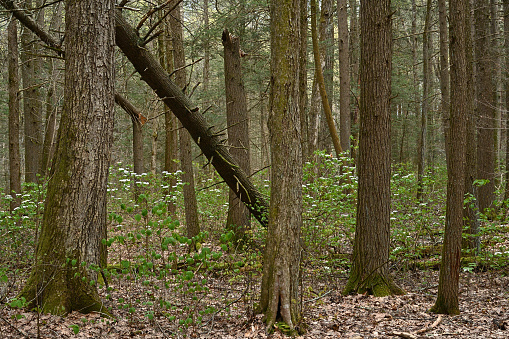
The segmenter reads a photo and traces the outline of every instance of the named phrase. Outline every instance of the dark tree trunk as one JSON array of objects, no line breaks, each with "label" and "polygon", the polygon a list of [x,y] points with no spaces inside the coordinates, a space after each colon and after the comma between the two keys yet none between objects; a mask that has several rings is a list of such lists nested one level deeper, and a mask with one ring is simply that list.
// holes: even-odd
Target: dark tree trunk
[{"label": "dark tree trunk", "polygon": [[300,0],[278,0],[270,2],[271,53],[271,82],[269,120],[271,152],[271,200],[267,242],[265,251],[260,303],[261,311],[265,313],[267,326],[270,330],[278,317],[289,326],[290,331],[294,332],[300,320],[298,279],[301,253],[300,246],[300,239],[302,220],[302,156],[300,138],[299,97],[299,50],[301,40],[299,36],[300,14]]},{"label": "dark tree trunk", "polygon": [[470,7],[469,0],[450,0],[450,63],[451,99],[450,108],[449,149],[447,161],[448,175],[446,221],[437,299],[431,311],[436,313],[459,314],[459,304],[458,300],[461,244],[463,220],[463,207],[465,187],[467,132],[467,115],[472,109],[472,49],[470,37]]},{"label": "dark tree trunk", "polygon": [[66,57],[64,105],[58,136],[58,145],[52,168],[45,205],[42,227],[36,253],[36,262],[30,277],[21,293],[29,302],[30,306],[40,306],[43,312],[62,314],[75,310],[85,313],[93,311],[105,312],[96,289],[97,272],[91,268],[101,266],[105,261],[105,252],[101,252],[101,239],[106,238],[107,184],[113,126],[114,64],[114,1],[66,1],[66,46],[68,50]]},{"label": "dark tree trunk", "polygon": [[299,72],[300,70],[299,79],[299,106],[301,130],[301,143],[303,158],[306,162],[312,155],[309,146],[309,128],[308,105],[308,95],[307,90],[308,86],[307,75],[307,61],[308,57],[307,50],[307,41],[308,19],[307,0],[301,0],[300,7],[300,30],[299,34],[301,39],[301,44],[299,60]]},{"label": "dark tree trunk", "polygon": [[361,84],[360,109],[361,113],[358,164],[358,195],[356,228],[350,276],[344,293],[367,293],[379,296],[405,293],[394,284],[389,274],[390,224],[390,175],[391,171],[390,130],[391,65],[392,49],[392,24],[390,0],[371,1],[363,0],[361,4],[360,20],[361,24],[361,66],[360,70]]},{"label": "dark tree trunk", "polygon": [[[222,43],[224,47],[224,60],[227,119],[228,133],[228,142],[230,147],[230,153],[237,161],[239,165],[248,175],[250,172],[250,157],[249,134],[249,128],[246,95],[242,78],[242,74],[240,56],[240,39],[230,34],[226,28],[222,35]],[[226,228],[234,231],[234,238],[235,242],[242,242],[246,240],[246,232],[250,227],[250,212],[231,189],[229,192],[229,205]]]},{"label": "dark tree trunk", "polygon": [[439,41],[440,49],[440,74],[439,78],[440,82],[441,104],[441,108],[445,143],[446,159],[449,153],[448,148],[449,143],[448,140],[450,107],[450,95],[449,90],[450,86],[449,81],[449,69],[448,46],[448,32],[447,19],[446,0],[438,0],[439,14],[439,25],[440,43]]},{"label": "dark tree trunk", "polygon": [[20,206],[21,200],[21,166],[19,134],[19,115],[20,111],[19,100],[19,81],[18,50],[17,21],[12,17],[8,26],[8,81],[9,103],[9,193],[13,198],[10,202],[10,209],[11,211]]}]

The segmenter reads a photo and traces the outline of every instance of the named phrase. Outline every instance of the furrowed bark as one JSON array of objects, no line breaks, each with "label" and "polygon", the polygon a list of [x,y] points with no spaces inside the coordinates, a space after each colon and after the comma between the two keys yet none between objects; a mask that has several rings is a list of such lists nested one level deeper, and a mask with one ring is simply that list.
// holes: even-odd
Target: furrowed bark
[{"label": "furrowed bark", "polygon": [[[121,11],[117,9],[116,16],[116,44],[131,62],[144,80],[166,104],[189,132],[201,150],[223,179],[249,209],[253,215],[263,226],[267,226],[268,206],[263,195],[256,189],[245,173],[229,153],[226,146],[222,143],[220,135],[214,132],[214,126],[210,125],[199,111],[198,106],[194,105],[169,78],[167,73],[147,49],[143,47],[143,42],[136,32],[123,17]],[[59,41],[39,27],[36,22],[21,9],[15,6],[12,0],[0,0],[1,5],[12,12],[17,19],[51,47],[63,53]]]}]

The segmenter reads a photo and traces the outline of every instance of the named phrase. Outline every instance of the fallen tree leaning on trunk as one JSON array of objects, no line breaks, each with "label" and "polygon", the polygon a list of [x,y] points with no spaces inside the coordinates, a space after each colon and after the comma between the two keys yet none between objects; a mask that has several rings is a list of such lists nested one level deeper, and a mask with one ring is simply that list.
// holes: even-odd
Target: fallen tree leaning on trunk
[{"label": "fallen tree leaning on trunk", "polygon": [[[212,125],[208,124],[203,115],[199,110],[198,106],[194,105],[172,81],[159,63],[144,46],[144,42],[137,33],[124,18],[120,9],[116,9],[116,43],[144,80],[165,103],[188,131],[203,153],[226,183],[249,209],[252,214],[263,226],[267,226],[268,205],[263,195],[257,190],[244,172],[233,158]],[[8,10],[24,25],[32,31],[51,48],[63,55],[60,41],[42,29],[24,10],[17,7],[12,0],[0,0],[0,4]]]}]

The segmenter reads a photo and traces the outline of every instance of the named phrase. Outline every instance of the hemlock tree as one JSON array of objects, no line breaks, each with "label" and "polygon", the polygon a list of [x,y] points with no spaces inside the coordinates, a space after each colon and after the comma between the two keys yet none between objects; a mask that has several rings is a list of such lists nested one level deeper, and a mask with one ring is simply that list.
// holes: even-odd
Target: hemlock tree
[{"label": "hemlock tree", "polygon": [[[226,28],[222,35],[222,43],[224,47],[225,93],[226,91],[226,109],[228,132],[228,143],[230,147],[230,153],[238,162],[239,166],[249,175],[250,171],[249,127],[246,95],[242,78],[242,74],[240,58],[240,38],[230,34]],[[245,232],[250,228],[250,212],[237,196],[233,190],[229,190],[229,204],[226,228],[234,231],[234,238],[235,242],[243,241],[247,240]]]},{"label": "hemlock tree", "polygon": [[472,51],[470,37],[470,7],[469,0],[449,0],[450,12],[450,41],[449,45],[450,53],[450,78],[451,82],[450,91],[450,124],[448,136],[449,143],[448,147],[447,168],[448,177],[447,192],[446,220],[437,299],[431,311],[436,313],[453,314],[460,314],[458,297],[463,215],[463,207],[465,187],[464,175],[466,170],[466,154],[467,114],[472,111],[472,56]]},{"label": "hemlock tree", "polygon": [[273,0],[270,5],[271,63],[270,110],[269,120],[271,155],[271,193],[267,239],[264,257],[260,307],[265,316],[266,324],[270,329],[278,317],[289,326],[290,331],[294,332],[300,320],[298,279],[301,254],[300,243],[302,220],[302,157],[300,135],[299,86],[300,25],[300,0]]},{"label": "hemlock tree", "polygon": [[58,137],[58,144],[49,180],[41,233],[37,247],[35,265],[21,295],[26,298],[30,306],[39,306],[43,312],[63,315],[76,309],[83,313],[94,311],[104,312],[96,287],[97,269],[105,260],[105,249],[100,244],[106,233],[106,222],[107,182],[112,140],[114,100],[114,0],[88,0],[84,1],[66,1],[65,16],[66,30],[65,41],[66,51],[64,103]]},{"label": "hemlock tree", "polygon": [[365,0],[361,2],[360,18],[361,26],[361,54],[360,77],[361,81],[360,110],[361,114],[358,162],[358,195],[356,228],[351,272],[344,293],[368,293],[377,296],[383,296],[393,294],[401,294],[405,292],[394,284],[388,273],[390,238],[390,117],[392,38],[390,0],[371,1]]}]

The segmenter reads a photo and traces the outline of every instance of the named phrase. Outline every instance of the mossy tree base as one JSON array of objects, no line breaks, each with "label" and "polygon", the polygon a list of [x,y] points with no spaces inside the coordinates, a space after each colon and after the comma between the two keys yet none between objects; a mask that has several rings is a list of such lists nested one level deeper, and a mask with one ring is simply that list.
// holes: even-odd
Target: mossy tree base
[{"label": "mossy tree base", "polygon": [[[28,303],[27,305],[30,310],[36,309],[40,312],[63,316],[75,310],[81,313],[87,313],[96,312],[109,317],[111,316],[110,312],[106,309],[101,300],[94,285],[91,285],[88,279],[83,280],[81,275],[74,277],[76,270],[69,268],[57,268],[48,275],[42,268],[34,271],[26,284],[19,297],[24,297]],[[44,276],[50,277],[45,279]]]},{"label": "mossy tree base", "polygon": [[367,278],[363,279],[351,275],[343,292],[344,295],[355,294],[362,294],[366,293],[377,297],[381,297],[391,295],[404,295],[406,292],[394,283],[391,278],[378,273],[372,274]]}]

